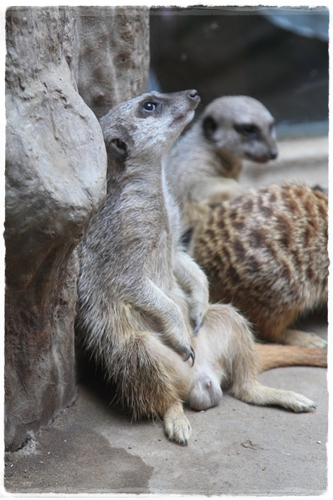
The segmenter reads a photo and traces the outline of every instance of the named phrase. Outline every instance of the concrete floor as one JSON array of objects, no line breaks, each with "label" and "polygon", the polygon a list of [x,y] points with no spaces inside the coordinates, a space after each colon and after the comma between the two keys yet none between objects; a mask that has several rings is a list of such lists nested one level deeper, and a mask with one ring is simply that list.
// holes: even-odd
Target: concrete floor
[{"label": "concrete floor", "polygon": [[[189,444],[186,448],[167,441],[164,436],[162,423],[148,421],[134,422],[118,408],[110,403],[112,396],[111,392],[99,378],[87,373],[78,388],[78,397],[75,404],[61,413],[50,426],[31,438],[27,446],[17,452],[5,454],[5,494],[45,494],[53,492],[59,494],[113,494],[117,496],[122,493],[141,494],[240,495],[246,496],[321,495],[327,490],[327,455],[328,409],[327,370],[321,368],[307,367],[291,367],[271,370],[260,375],[261,382],[270,386],[300,392],[317,403],[317,409],[311,413],[295,414],[281,409],[247,405],[225,394],[219,407],[202,412],[195,412],[187,408],[186,413],[194,430]],[[246,165],[240,181],[245,185],[255,185],[286,180],[300,180],[310,184],[327,183],[327,139],[320,138],[281,143],[279,160],[267,166]],[[315,314],[302,321],[298,328],[308,331],[314,331],[326,339],[327,333],[326,314]]]}]

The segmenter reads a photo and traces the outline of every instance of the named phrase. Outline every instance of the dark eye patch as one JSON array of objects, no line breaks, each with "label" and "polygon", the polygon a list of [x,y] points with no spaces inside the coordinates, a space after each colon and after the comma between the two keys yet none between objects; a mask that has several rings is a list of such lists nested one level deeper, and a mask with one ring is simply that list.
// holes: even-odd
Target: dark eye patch
[{"label": "dark eye patch", "polygon": [[217,128],[218,128],[218,124],[217,123],[211,116],[208,116],[203,120],[202,125],[203,130],[205,137],[209,140],[213,140],[213,135]]},{"label": "dark eye patch", "polygon": [[258,127],[256,125],[252,124],[234,124],[234,129],[239,133],[245,137],[252,138],[258,138],[260,135],[260,131]]}]

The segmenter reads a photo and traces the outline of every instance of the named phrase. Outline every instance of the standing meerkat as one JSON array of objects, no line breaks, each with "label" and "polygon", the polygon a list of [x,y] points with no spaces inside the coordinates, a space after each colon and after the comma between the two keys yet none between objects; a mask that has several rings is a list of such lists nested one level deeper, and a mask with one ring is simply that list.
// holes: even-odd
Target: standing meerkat
[{"label": "standing meerkat", "polygon": [[242,167],[242,159],[249,159],[256,162],[264,163],[276,158],[278,153],[274,125],[274,119],[268,110],[256,99],[246,96],[226,96],[215,99],[207,106],[198,120],[177,142],[170,152],[167,168],[167,176],[170,188],[180,206],[184,231],[194,224],[201,212],[205,210],[206,204],[223,201],[240,192],[241,187],[237,180]]},{"label": "standing meerkat", "polygon": [[327,304],[328,294],[328,196],[320,189],[312,189],[304,185],[284,184],[249,190],[210,209],[195,226],[192,236],[189,251],[208,276],[210,289],[210,301],[215,302],[222,300],[231,303],[241,310],[253,325],[255,330],[262,339],[277,343],[305,346],[326,347],[326,342],[317,335],[293,330],[288,328],[301,314]]},{"label": "standing meerkat", "polygon": [[[186,445],[191,433],[191,427],[183,409],[183,402],[188,402],[194,408],[208,408],[218,403],[222,395],[221,384],[228,384],[233,395],[246,402],[262,405],[275,404],[297,412],[313,410],[315,403],[297,393],[264,387],[256,380],[260,369],[276,365],[276,360],[265,358],[264,345],[258,350],[246,321],[231,305],[208,305],[208,289],[206,276],[191,258],[179,245],[179,224],[177,207],[168,192],[164,171],[165,157],[172,143],[193,117],[199,98],[196,91],[191,90],[172,94],[147,93],[116,106],[100,120],[108,156],[108,188],[104,203],[91,220],[80,250],[79,296],[77,326],[85,346],[101,364],[109,378],[115,382],[121,401],[130,409],[134,418],[147,417],[162,417],[167,438]],[[320,350],[318,364],[326,363]]]}]

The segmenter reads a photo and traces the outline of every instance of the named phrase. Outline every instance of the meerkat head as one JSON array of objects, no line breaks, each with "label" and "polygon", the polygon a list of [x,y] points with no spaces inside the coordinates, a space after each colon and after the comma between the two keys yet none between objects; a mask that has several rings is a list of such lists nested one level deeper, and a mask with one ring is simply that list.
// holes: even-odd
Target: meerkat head
[{"label": "meerkat head", "polygon": [[263,163],[276,158],[278,153],[274,125],[274,119],[267,109],[258,100],[245,96],[225,96],[215,100],[207,106],[199,121],[201,124],[203,134],[206,140],[218,150],[227,152],[230,154],[257,162]]},{"label": "meerkat head", "polygon": [[222,390],[218,381],[215,377],[202,373],[194,380],[191,386],[188,397],[188,401],[191,408],[197,410],[204,410],[214,406],[218,405],[222,398]]},{"label": "meerkat head", "polygon": [[161,157],[171,146],[185,127],[194,118],[194,111],[201,99],[195,89],[186,91],[164,94],[156,92],[146,93],[117,105],[108,112],[100,121],[109,158],[117,159],[119,163],[132,159],[141,162]]}]

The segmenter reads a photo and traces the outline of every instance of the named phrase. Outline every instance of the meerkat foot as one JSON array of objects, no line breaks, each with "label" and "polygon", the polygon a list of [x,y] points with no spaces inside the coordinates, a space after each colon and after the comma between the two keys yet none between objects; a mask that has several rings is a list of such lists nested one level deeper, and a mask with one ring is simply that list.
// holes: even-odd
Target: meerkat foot
[{"label": "meerkat foot", "polygon": [[185,415],[183,409],[182,405],[180,402],[173,405],[165,412],[164,417],[164,425],[165,433],[168,439],[182,445],[187,445],[192,431],[191,426],[189,421]]},{"label": "meerkat foot", "polygon": [[269,395],[269,398],[272,398],[272,402],[267,404],[273,405],[277,405],[293,411],[297,413],[306,412],[316,409],[317,405],[313,401],[302,395],[292,391],[278,390],[273,390],[274,392]]},{"label": "meerkat foot", "polygon": [[283,402],[282,406],[293,411],[297,413],[304,412],[308,412],[317,408],[317,404],[308,398],[300,394],[296,393],[292,391],[284,391],[287,393],[282,396]]},{"label": "meerkat foot", "polygon": [[272,405],[276,406],[280,406],[293,411],[297,413],[310,411],[316,409],[317,405],[313,401],[302,395],[292,391],[280,390],[260,385],[245,393],[241,393],[236,396],[245,402],[261,406],[268,406]]},{"label": "meerkat foot", "polygon": [[297,345],[302,347],[306,347],[327,349],[327,342],[316,334],[312,333],[303,332],[298,330],[286,329],[283,335],[282,342],[287,345]]}]

